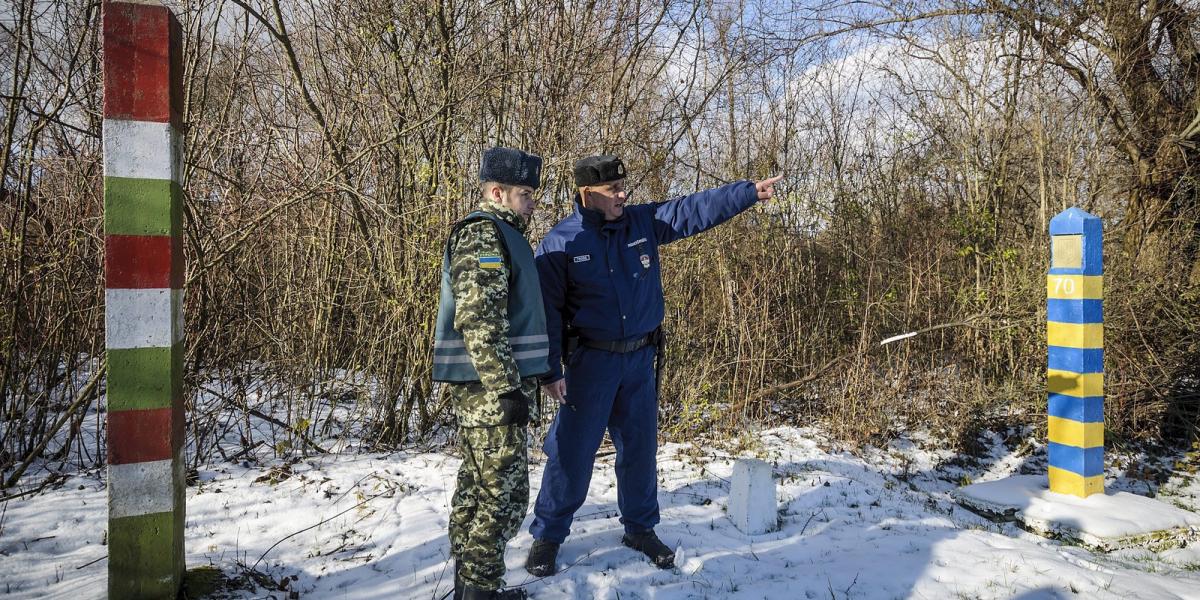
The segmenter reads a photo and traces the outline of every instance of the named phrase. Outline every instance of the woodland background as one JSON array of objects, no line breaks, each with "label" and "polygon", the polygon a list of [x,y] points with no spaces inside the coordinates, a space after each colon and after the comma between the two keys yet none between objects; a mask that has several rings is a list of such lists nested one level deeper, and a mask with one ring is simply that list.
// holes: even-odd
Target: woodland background
[{"label": "woodland background", "polygon": [[[780,199],[712,232],[663,249],[670,343],[662,412],[663,434],[675,440],[745,431],[747,422],[817,422],[848,443],[876,442],[906,428],[927,430],[954,447],[969,448],[979,430],[1044,424],[1045,298],[1049,217],[1075,205],[1105,218],[1106,415],[1109,445],[1191,441],[1200,435],[1200,148],[1200,3],[1193,0],[916,0],[896,3],[837,0],[648,1],[462,0],[200,0],[168,3],[183,22],[185,56],[188,460],[202,463],[233,422],[264,418],[279,426],[281,454],[316,451],[309,434],[355,429],[377,448],[439,443],[450,419],[446,405],[430,382],[430,350],[442,245],[450,224],[474,205],[479,152],[496,143],[526,148],[548,159],[533,240],[571,210],[571,165],[578,156],[619,153],[630,167],[633,201],[658,200],[744,178],[786,175]],[[35,457],[92,466],[104,462],[86,438],[103,436],[102,87],[98,1],[9,1],[0,12],[0,466],[10,486]],[[920,329],[923,334],[880,347],[880,339]]]}]

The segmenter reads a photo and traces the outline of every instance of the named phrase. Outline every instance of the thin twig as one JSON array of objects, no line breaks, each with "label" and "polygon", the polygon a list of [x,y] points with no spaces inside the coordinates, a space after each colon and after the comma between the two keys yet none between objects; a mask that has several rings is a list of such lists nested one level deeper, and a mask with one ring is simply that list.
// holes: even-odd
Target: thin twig
[{"label": "thin twig", "polygon": [[28,467],[41,453],[62,427],[74,414],[79,407],[91,398],[97,390],[106,368],[105,362],[102,358],[97,369],[89,380],[81,390],[78,396],[46,433],[42,440],[38,444],[15,469],[2,487],[6,489],[14,486]]},{"label": "thin twig", "polygon": [[82,565],[75,567],[75,570],[80,570],[108,558],[108,554],[104,555],[96,559]]},{"label": "thin twig", "polygon": [[388,490],[368,497],[356,504],[332,516],[312,525],[292,533],[277,541],[262,554],[250,568],[250,570],[255,570],[268,553],[283,542],[295,536],[320,526],[347,513],[364,505],[374,499],[391,492],[393,490]]},{"label": "thin twig", "polygon": [[309,446],[323,454],[330,453],[311,439],[296,427],[291,426],[276,418],[248,406],[218,391],[206,386],[201,385],[200,388],[215,395],[238,409],[243,410],[256,417],[278,426],[293,433]]}]

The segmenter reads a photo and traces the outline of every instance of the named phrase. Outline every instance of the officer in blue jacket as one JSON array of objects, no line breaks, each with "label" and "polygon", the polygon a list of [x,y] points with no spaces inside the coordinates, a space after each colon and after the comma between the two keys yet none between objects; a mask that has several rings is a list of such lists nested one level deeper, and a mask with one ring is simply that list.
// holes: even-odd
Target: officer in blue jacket
[{"label": "officer in blue jacket", "polygon": [[626,206],[625,167],[618,157],[607,155],[584,158],[575,164],[576,211],[553,227],[537,249],[536,258],[549,336],[551,372],[542,378],[543,391],[561,404],[544,445],[547,460],[530,530],[534,540],[525,567],[535,577],[556,573],[557,551],[568,534],[573,517],[586,498],[596,452],[607,428],[615,447],[619,510],[625,531],[622,543],[647,555],[660,569],[673,567],[675,553],[658,539],[653,529],[659,521],[656,469],[657,405],[656,361],[664,312],[659,250],[661,245],[711,229],[772,195],[779,177],[757,182],[741,181],[665,202]]}]

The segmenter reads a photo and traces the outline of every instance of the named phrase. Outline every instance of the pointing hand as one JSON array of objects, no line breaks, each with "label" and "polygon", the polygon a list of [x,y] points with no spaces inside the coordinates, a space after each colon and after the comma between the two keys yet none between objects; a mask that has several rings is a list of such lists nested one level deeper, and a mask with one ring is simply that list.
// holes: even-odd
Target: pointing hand
[{"label": "pointing hand", "polygon": [[772,199],[775,193],[774,184],[782,179],[784,175],[779,175],[767,179],[756,182],[755,185],[757,192],[758,200],[763,201]]}]

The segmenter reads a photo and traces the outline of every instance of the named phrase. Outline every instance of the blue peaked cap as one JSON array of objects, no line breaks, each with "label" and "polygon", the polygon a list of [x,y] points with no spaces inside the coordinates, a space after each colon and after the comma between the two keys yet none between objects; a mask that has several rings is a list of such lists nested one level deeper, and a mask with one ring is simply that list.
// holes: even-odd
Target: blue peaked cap
[{"label": "blue peaked cap", "polygon": [[495,182],[508,185],[518,185],[536,188],[540,186],[540,172],[543,160],[540,156],[530,154],[515,148],[499,147],[493,147],[484,151],[481,162],[479,177],[481,182]]}]

